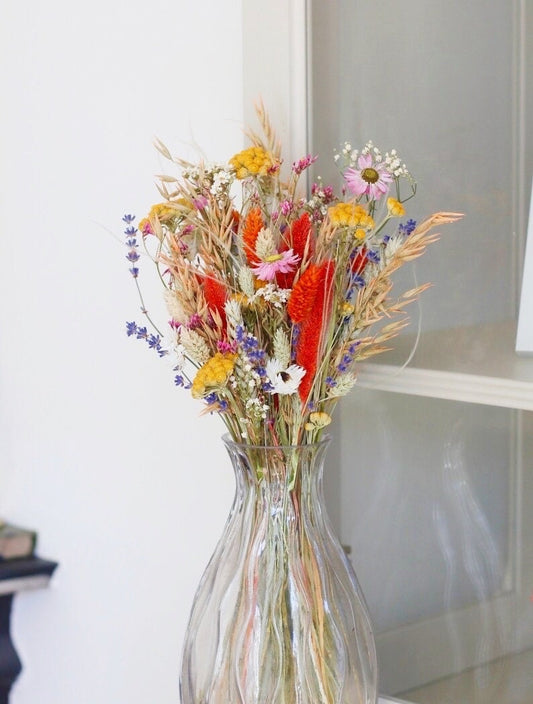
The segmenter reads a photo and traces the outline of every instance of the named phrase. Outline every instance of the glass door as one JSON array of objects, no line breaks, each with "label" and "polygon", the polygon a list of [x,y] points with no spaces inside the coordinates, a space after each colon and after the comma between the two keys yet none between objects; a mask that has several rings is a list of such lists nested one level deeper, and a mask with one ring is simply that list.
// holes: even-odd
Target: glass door
[{"label": "glass door", "polygon": [[[419,184],[411,209],[419,220],[439,209],[466,213],[462,222],[443,232],[441,240],[397,284],[409,288],[426,281],[434,284],[411,314],[412,322],[400,347],[410,356],[419,327],[423,334],[410,365],[432,366],[423,349],[445,349],[450,371],[460,365],[489,374],[497,343],[512,356],[533,159],[527,115],[531,114],[533,55],[527,26],[533,23],[521,0],[427,1],[354,0],[334,3],[310,1],[310,152],[319,155],[323,182],[337,182],[336,168],[323,172],[329,155],[347,139],[355,146],[371,140],[383,150],[396,148]],[[531,412],[480,404],[358,389],[341,404],[341,447],[339,484],[331,493],[337,500],[342,541],[348,545],[376,627],[383,693],[430,704],[447,701],[463,704],[531,704],[533,661],[533,556]]]}]

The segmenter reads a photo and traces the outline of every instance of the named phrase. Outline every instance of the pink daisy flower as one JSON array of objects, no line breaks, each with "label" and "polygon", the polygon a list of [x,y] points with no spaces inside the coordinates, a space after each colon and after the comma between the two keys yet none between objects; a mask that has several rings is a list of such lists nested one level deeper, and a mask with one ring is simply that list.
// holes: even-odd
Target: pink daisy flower
[{"label": "pink daisy flower", "polygon": [[299,261],[300,257],[294,253],[292,248],[283,252],[274,254],[267,257],[252,268],[252,270],[261,281],[273,281],[278,273],[288,273],[294,270]]},{"label": "pink daisy flower", "polygon": [[348,190],[357,196],[366,195],[376,200],[389,191],[389,185],[393,179],[392,175],[388,170],[385,164],[377,162],[373,162],[372,154],[368,153],[359,156],[357,160],[357,169],[351,168],[346,169],[344,176]]}]

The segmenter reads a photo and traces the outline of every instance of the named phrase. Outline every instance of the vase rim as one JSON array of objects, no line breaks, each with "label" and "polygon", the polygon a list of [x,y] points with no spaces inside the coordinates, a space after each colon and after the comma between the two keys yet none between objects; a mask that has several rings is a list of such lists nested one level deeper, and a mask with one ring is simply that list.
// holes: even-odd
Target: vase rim
[{"label": "vase rim", "polygon": [[285,445],[281,444],[277,445],[271,444],[256,444],[244,442],[238,442],[233,439],[229,433],[225,433],[222,437],[222,440],[226,446],[237,447],[237,448],[249,450],[250,449],[268,450],[270,449],[291,451],[296,449],[315,448],[328,445],[331,441],[331,434],[326,434],[319,440],[315,442],[289,445]]}]

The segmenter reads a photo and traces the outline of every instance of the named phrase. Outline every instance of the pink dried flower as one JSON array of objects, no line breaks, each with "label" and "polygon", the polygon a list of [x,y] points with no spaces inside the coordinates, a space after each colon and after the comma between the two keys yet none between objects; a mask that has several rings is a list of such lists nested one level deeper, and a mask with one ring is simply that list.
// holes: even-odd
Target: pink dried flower
[{"label": "pink dried flower", "polygon": [[237,352],[237,342],[229,342],[225,340],[217,340],[217,349],[220,353],[224,354],[228,353],[233,354]]},{"label": "pink dried flower", "polygon": [[312,157],[311,155],[307,155],[307,156],[292,164],[292,171],[297,175],[299,175],[317,160],[318,156]]},{"label": "pink dried flower", "polygon": [[292,271],[298,263],[301,258],[294,253],[292,248],[283,252],[268,256],[265,260],[260,262],[251,269],[261,281],[271,281],[275,279],[277,273],[288,273]]},{"label": "pink dried flower", "polygon": [[293,202],[290,200],[283,200],[280,204],[279,209],[280,207],[281,214],[285,216],[289,215],[292,211],[294,206]]},{"label": "pink dried flower", "polygon": [[200,315],[196,313],[192,314],[186,324],[187,329],[192,330],[194,330],[201,326],[203,321]]},{"label": "pink dried flower", "polygon": [[374,161],[371,152],[358,156],[357,163],[357,169],[351,168],[346,169],[344,176],[348,190],[356,196],[367,195],[371,198],[376,200],[389,191],[389,185],[394,178],[384,163]]},{"label": "pink dried flower", "polygon": [[205,208],[208,204],[208,199],[204,196],[197,196],[199,197],[193,199],[193,203],[194,205],[197,210],[201,210]]},{"label": "pink dried flower", "polygon": [[144,235],[153,235],[154,233],[152,226],[148,218],[144,218],[139,224],[139,229],[142,233]]},{"label": "pink dried flower", "polygon": [[325,186],[321,184],[314,183],[312,186],[312,196],[317,197],[326,204],[333,202],[336,198],[333,187],[331,185]]}]

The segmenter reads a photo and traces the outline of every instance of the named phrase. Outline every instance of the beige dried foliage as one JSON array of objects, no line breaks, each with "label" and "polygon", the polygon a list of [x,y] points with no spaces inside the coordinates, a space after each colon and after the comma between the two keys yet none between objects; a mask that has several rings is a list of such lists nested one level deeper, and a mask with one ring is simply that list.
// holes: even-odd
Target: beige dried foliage
[{"label": "beige dried foliage", "polygon": [[[354,308],[353,323],[353,337],[360,332],[378,323],[385,317],[392,317],[404,313],[404,309],[418,298],[431,284],[424,284],[409,290],[396,299],[389,298],[392,287],[391,275],[405,263],[414,260],[423,254],[427,246],[438,240],[439,235],[431,230],[436,226],[453,223],[461,218],[463,214],[439,212],[433,215],[422,223],[409,235],[390,261],[366,286],[359,291]],[[405,319],[384,326],[376,335],[361,340],[356,356],[358,360],[366,359],[389,349],[382,344],[398,335],[407,323]]]},{"label": "beige dried foliage", "polygon": [[271,153],[277,161],[281,160],[282,145],[271,123],[262,101],[259,101],[255,106],[256,113],[258,118],[261,130],[262,136],[250,129],[246,130],[246,135],[250,141],[254,146],[261,146]]}]

